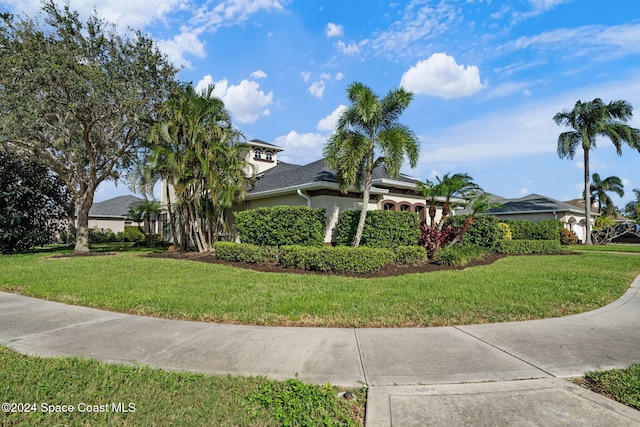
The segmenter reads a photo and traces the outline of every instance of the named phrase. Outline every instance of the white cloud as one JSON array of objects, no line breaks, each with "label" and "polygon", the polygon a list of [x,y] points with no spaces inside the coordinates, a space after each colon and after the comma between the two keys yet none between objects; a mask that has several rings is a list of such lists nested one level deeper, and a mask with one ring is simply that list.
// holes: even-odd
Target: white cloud
[{"label": "white cloud", "polygon": [[631,181],[627,178],[623,178],[622,181],[623,186],[626,188],[631,188],[632,186],[632,185]]},{"label": "white cloud", "polygon": [[338,72],[337,74],[336,72],[335,79],[337,81],[341,81],[343,79],[344,75],[342,72]]},{"label": "white cloud", "polygon": [[532,83],[526,82],[508,82],[499,85],[495,87],[489,89],[486,94],[486,99],[492,99],[507,96],[516,93],[521,93],[525,95],[530,95],[528,88]]},{"label": "white cloud", "polygon": [[329,115],[319,121],[316,128],[320,131],[328,132],[332,132],[336,129],[338,120],[340,116],[347,108],[345,105],[340,105]]},{"label": "white cloud", "polygon": [[360,50],[359,45],[353,42],[352,42],[347,45],[341,40],[340,40],[335,43],[334,44],[334,48],[335,47],[343,53],[348,55],[352,55],[357,54]]},{"label": "white cloud", "polygon": [[312,83],[307,90],[307,92],[311,94],[313,96],[318,98],[322,98],[323,96],[326,85],[324,81],[320,80]]},{"label": "white cloud", "polygon": [[343,26],[336,24],[330,22],[329,24],[328,22],[326,29],[326,33],[327,37],[338,37],[342,36],[344,31]]},{"label": "white cloud", "polygon": [[164,52],[172,63],[178,67],[183,66],[187,68],[192,68],[190,61],[185,58],[186,53],[202,58],[206,57],[206,52],[204,47],[204,43],[199,40],[198,35],[183,28],[181,33],[175,36],[170,40],[159,40],[158,43],[159,48]]},{"label": "white cloud", "polygon": [[[253,14],[263,11],[280,11],[288,2],[288,0],[226,0],[212,3],[207,2],[196,11],[190,23],[214,31],[218,28],[225,26],[229,26],[244,22]],[[215,5],[210,9],[207,7],[212,4]]]},{"label": "white cloud", "polygon": [[467,96],[474,94],[481,90],[483,86],[480,80],[479,68],[475,66],[470,66],[458,65],[454,58],[443,53],[435,53],[429,59],[420,61],[413,67],[403,74],[400,85],[406,89],[417,94],[437,96],[445,99]]},{"label": "white cloud", "polygon": [[[273,96],[273,91],[266,94],[261,90],[259,90],[259,85],[256,81],[243,80],[237,85],[230,85],[226,78],[216,82],[213,95],[222,99],[227,109],[231,112],[233,120],[243,123],[253,123],[261,117],[270,115],[270,111],[268,107],[272,104]],[[199,81],[195,88],[197,92],[213,83],[213,79],[209,74]]]},{"label": "white cloud", "polygon": [[328,136],[317,133],[308,133],[300,134],[295,131],[291,131],[286,135],[275,138],[274,144],[286,149],[280,157],[285,161],[291,161],[295,163],[307,163],[322,158],[322,151]]},{"label": "white cloud", "polygon": [[311,73],[307,71],[300,72],[304,82],[307,83],[309,81],[311,74]]},{"label": "white cloud", "polygon": [[518,192],[520,195],[524,195],[523,196],[528,194],[529,193],[529,189],[525,187],[520,189],[519,188]]},{"label": "white cloud", "polygon": [[256,78],[266,78],[267,76],[267,74],[263,71],[259,69],[251,73],[251,77]]}]

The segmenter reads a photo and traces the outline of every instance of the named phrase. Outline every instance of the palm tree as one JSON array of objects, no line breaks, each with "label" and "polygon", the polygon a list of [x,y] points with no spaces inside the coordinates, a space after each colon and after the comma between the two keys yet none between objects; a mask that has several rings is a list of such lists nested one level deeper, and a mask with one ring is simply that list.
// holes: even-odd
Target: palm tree
[{"label": "palm tree", "polygon": [[[598,211],[602,214],[604,206],[604,211],[610,216],[615,216],[616,212],[615,207],[607,192],[614,192],[620,197],[624,197],[624,191],[622,182],[620,178],[616,176],[610,176],[602,180],[597,172],[592,175],[593,182],[590,186],[591,200],[597,200],[598,206]],[[583,199],[584,197],[584,191],[583,193]]]},{"label": "palm tree", "polygon": [[601,99],[597,98],[590,102],[577,101],[573,110],[565,110],[555,115],[553,119],[556,124],[572,128],[573,130],[561,133],[558,138],[557,153],[561,159],[567,158],[573,159],[577,149],[581,144],[583,150],[584,160],[585,223],[586,227],[585,244],[591,245],[591,195],[590,191],[589,154],[590,150],[596,148],[596,138],[600,136],[609,138],[616,148],[618,156],[622,154],[621,147],[623,142],[640,151],[640,130],[630,127],[627,123],[632,119],[632,105],[623,100],[613,101],[605,105]]},{"label": "palm tree", "polygon": [[353,186],[363,190],[362,208],[353,244],[354,248],[359,246],[364,226],[370,195],[373,171],[378,167],[383,167],[388,175],[392,177],[398,176],[406,156],[411,167],[415,167],[419,157],[419,142],[413,131],[398,122],[399,117],[413,99],[413,94],[402,88],[391,90],[382,100],[368,86],[355,81],[347,89],[347,96],[351,104],[340,116],[336,131],[330,138],[324,149],[324,155],[327,165],[337,171],[338,182],[343,193]]},{"label": "palm tree", "polygon": [[451,175],[448,173],[441,178],[437,176],[438,183],[427,180],[423,183],[418,183],[418,191],[422,193],[429,205],[429,214],[431,227],[435,226],[436,206],[437,199],[443,200],[442,218],[439,228],[442,228],[444,219],[450,214],[453,208],[461,205],[457,201],[453,201],[454,198],[469,199],[477,192],[482,189],[478,185],[473,182],[473,178],[469,175],[465,173],[458,173]]},{"label": "palm tree", "polygon": [[633,191],[635,195],[635,200],[628,202],[625,206],[624,210],[626,215],[631,218],[636,222],[640,222],[640,189],[635,188]]},{"label": "palm tree", "polygon": [[185,249],[190,245],[198,248],[201,252],[210,250],[218,235],[225,214],[232,204],[243,199],[249,180],[245,172],[251,168],[241,155],[242,146],[239,142],[241,134],[232,128],[230,116],[221,100],[212,96],[213,85],[198,95],[190,84],[186,84],[175,96],[168,100],[162,111],[162,119],[154,125],[150,134],[150,151],[146,174],[149,180],[161,178],[167,181],[166,189],[167,201],[171,203],[170,187],[175,191],[175,205],[168,205],[174,243]]}]

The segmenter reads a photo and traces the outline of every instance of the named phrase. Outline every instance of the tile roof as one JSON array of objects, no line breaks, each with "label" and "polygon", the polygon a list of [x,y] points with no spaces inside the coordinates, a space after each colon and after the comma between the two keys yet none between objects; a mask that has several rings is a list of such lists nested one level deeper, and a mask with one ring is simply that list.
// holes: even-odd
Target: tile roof
[{"label": "tile roof", "polygon": [[545,211],[543,212],[556,211],[564,211],[583,212],[583,209],[571,204],[563,202],[544,196],[537,194],[531,194],[521,198],[511,199],[507,199],[496,196],[492,196],[492,201],[502,204],[502,206],[488,211],[487,213],[494,214],[504,213]]},{"label": "tile roof", "polygon": [[89,217],[119,217],[126,218],[129,209],[133,206],[141,202],[144,199],[130,195],[126,195],[117,197],[93,204],[89,212]]},{"label": "tile roof", "polygon": [[[255,183],[248,193],[252,194],[317,183],[337,183],[337,179],[334,171],[325,164],[324,159],[321,159],[303,166],[299,165],[290,164],[278,161],[278,165],[270,169],[259,175]],[[405,182],[411,184],[415,184],[418,180],[409,176],[402,174],[395,178],[391,178],[380,166],[374,170],[373,176],[374,184],[376,180],[382,180],[382,179]]]}]

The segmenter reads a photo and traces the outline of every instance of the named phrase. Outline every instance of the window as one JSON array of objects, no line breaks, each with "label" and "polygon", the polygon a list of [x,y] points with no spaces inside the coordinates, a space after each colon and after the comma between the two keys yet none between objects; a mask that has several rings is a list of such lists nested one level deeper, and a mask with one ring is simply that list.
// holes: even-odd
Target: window
[{"label": "window", "polygon": [[400,211],[411,211],[411,206],[407,204],[404,204],[400,205]]},{"label": "window", "polygon": [[387,211],[391,211],[395,210],[395,204],[393,203],[388,202],[383,204],[383,210]]},{"label": "window", "polygon": [[255,149],[254,152],[254,159],[262,159],[262,151],[259,149]]},{"label": "window", "polygon": [[420,205],[416,205],[414,211],[418,214],[420,219],[423,220],[427,219],[425,213],[426,215],[425,207]]},{"label": "window", "polygon": [[271,151],[267,151],[265,154],[266,160],[269,161],[273,161],[273,153]]}]

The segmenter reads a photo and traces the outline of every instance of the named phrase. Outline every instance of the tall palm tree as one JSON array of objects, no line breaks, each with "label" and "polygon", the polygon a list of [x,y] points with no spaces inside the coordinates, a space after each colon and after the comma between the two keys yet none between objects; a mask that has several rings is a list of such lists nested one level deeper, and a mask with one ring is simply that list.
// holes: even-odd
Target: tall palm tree
[{"label": "tall palm tree", "polygon": [[572,110],[564,110],[553,117],[555,124],[572,128],[573,130],[561,133],[558,138],[557,153],[561,159],[567,158],[573,159],[579,146],[583,148],[584,162],[585,221],[586,227],[585,244],[591,245],[591,195],[590,191],[589,154],[590,150],[596,148],[596,137],[604,137],[610,139],[616,148],[618,156],[622,154],[621,145],[625,143],[635,149],[640,151],[640,130],[631,127],[627,124],[632,118],[632,105],[624,100],[613,101],[606,105],[599,97],[592,101],[583,103],[578,100]]},{"label": "tall palm tree", "polygon": [[413,99],[413,94],[402,88],[392,90],[382,99],[367,86],[356,81],[347,87],[347,96],[351,104],[340,116],[336,131],[330,138],[324,149],[324,155],[327,165],[337,171],[337,177],[340,187],[343,192],[354,186],[363,190],[362,208],[353,245],[355,247],[359,246],[364,226],[370,195],[373,171],[378,167],[383,167],[389,176],[394,177],[398,176],[406,156],[411,167],[415,167],[419,157],[419,142],[413,131],[398,122],[399,117]]},{"label": "tall palm tree", "polygon": [[[603,213],[603,207],[607,215],[611,216],[615,216],[615,207],[607,192],[611,192],[615,193],[620,197],[624,196],[623,184],[620,178],[616,176],[610,176],[602,180],[597,172],[592,175],[593,182],[590,186],[591,200],[597,200],[599,213]],[[584,191],[583,193],[583,199],[584,197]]]},{"label": "tall palm tree", "polygon": [[249,180],[245,172],[250,169],[240,152],[243,148],[239,142],[241,134],[232,127],[230,116],[221,100],[212,96],[213,85],[198,95],[191,85],[187,83],[175,96],[168,100],[162,112],[162,119],[154,125],[150,134],[150,153],[147,173],[149,177],[160,177],[166,181],[167,200],[171,202],[169,186],[174,189],[176,204],[168,206],[170,215],[176,214],[177,218],[170,217],[174,242],[185,249],[190,245],[202,252],[211,249],[213,241],[217,238],[221,220],[232,204],[243,199]]}]

